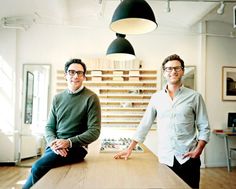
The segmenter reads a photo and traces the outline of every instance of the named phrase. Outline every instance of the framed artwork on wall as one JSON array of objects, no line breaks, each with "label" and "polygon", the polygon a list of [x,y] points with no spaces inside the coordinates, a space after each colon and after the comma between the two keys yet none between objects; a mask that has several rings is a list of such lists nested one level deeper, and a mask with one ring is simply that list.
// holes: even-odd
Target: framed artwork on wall
[{"label": "framed artwork on wall", "polygon": [[233,9],[233,27],[236,28],[236,6],[234,6]]},{"label": "framed artwork on wall", "polygon": [[26,91],[25,108],[25,116],[24,123],[27,124],[32,124],[33,105],[34,87],[34,76],[32,72],[28,71],[27,70],[26,77]]},{"label": "framed artwork on wall", "polygon": [[224,66],[222,68],[222,100],[225,101],[236,101],[236,67],[232,67]]}]

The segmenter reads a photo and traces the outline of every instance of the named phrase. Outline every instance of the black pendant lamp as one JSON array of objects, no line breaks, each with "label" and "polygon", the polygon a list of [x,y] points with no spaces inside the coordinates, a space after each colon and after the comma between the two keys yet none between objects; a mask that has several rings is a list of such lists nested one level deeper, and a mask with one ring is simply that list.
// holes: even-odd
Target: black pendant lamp
[{"label": "black pendant lamp", "polygon": [[116,9],[113,15],[112,20],[110,26],[111,29],[117,33],[126,34],[142,34],[150,32],[156,29],[158,25],[156,22],[154,13],[148,3],[144,0],[123,0]]},{"label": "black pendant lamp", "polygon": [[135,59],[135,53],[133,48],[130,42],[126,39],[125,38],[126,35],[122,34],[116,33],[117,38],[114,40],[112,42],[109,46],[106,54],[107,58],[108,58],[112,60],[120,61],[129,60]]}]

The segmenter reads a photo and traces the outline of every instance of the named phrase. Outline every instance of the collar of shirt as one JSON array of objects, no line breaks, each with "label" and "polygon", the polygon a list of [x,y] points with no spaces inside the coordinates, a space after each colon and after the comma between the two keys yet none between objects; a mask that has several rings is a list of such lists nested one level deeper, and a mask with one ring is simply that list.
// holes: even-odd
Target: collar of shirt
[{"label": "collar of shirt", "polygon": [[76,94],[81,91],[84,87],[83,84],[80,88],[75,91],[74,92],[69,89],[68,88],[68,93],[71,94]]},{"label": "collar of shirt", "polygon": [[[177,91],[176,91],[174,96],[176,96],[174,97],[178,96],[178,94],[180,94],[184,87],[183,83]],[[168,84],[166,84],[163,89],[164,89],[164,91],[165,93],[169,94],[168,88]]]}]

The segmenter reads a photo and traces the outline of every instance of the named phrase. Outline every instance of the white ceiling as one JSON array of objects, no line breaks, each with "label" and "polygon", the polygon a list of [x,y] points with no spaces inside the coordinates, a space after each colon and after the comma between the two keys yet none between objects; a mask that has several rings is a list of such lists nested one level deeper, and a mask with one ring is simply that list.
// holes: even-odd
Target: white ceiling
[{"label": "white ceiling", "polygon": [[[109,25],[113,12],[120,2],[120,0],[0,0],[0,18],[6,17],[35,18],[35,24],[40,24],[65,25],[83,28],[107,27]],[[187,1],[175,0],[170,0],[170,5],[171,11],[166,13],[167,1],[165,0],[147,0],[147,1],[154,11],[159,28],[164,27],[173,27],[186,28],[190,27],[200,20],[204,18],[208,20],[215,20],[233,24],[233,9],[232,7],[236,5],[236,1],[226,1],[225,12],[223,15],[218,15],[216,11],[221,1],[213,0],[197,1],[191,0]],[[209,13],[211,14],[207,17],[204,17]]]}]

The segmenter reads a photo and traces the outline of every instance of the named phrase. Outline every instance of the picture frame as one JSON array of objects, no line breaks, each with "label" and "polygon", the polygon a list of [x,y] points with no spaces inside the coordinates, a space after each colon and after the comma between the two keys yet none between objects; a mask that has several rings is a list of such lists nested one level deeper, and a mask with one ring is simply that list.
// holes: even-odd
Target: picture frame
[{"label": "picture frame", "polygon": [[224,66],[222,68],[222,100],[225,101],[236,101],[236,67]]},{"label": "picture frame", "polygon": [[233,8],[233,27],[236,28],[236,4]]},{"label": "picture frame", "polygon": [[25,103],[26,101],[25,106],[25,116],[24,123],[27,124],[32,124],[33,110],[33,105],[34,89],[34,74],[32,72],[28,71],[26,73],[26,92]]}]

